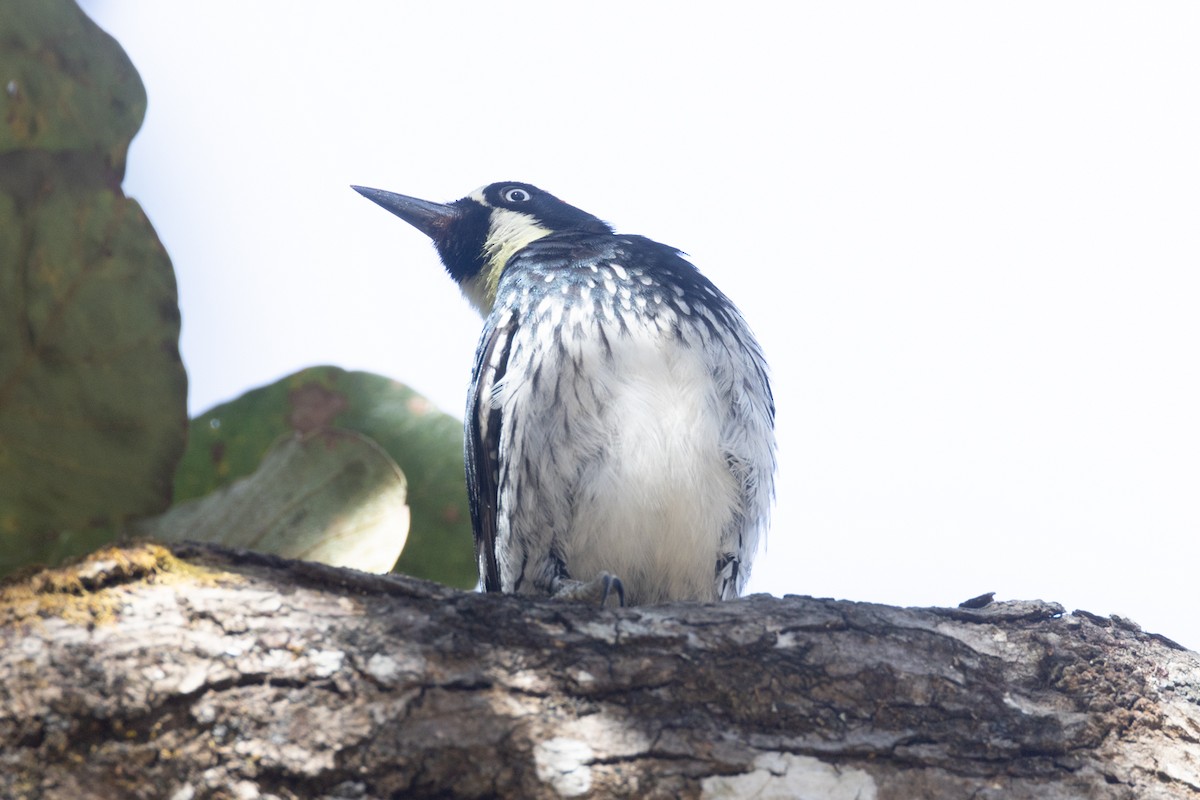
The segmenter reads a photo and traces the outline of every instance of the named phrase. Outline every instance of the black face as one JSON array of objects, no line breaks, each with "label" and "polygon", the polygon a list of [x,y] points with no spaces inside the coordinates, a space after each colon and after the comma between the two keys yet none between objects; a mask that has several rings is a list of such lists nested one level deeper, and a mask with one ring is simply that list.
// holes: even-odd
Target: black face
[{"label": "black face", "polygon": [[457,210],[456,215],[431,237],[447,270],[454,279],[460,282],[479,274],[485,267],[483,253],[490,227],[491,215],[494,209],[505,209],[531,216],[542,226],[556,232],[575,232],[605,235],[614,232],[607,224],[590,214],[560,200],[552,195],[529,184],[516,182],[498,182],[485,187],[482,191],[487,207],[469,196],[449,204]]},{"label": "black face", "polygon": [[446,269],[452,279],[459,283],[476,276],[484,269],[483,249],[490,225],[490,210],[469,198],[464,198],[449,204],[457,211],[456,215],[448,219],[445,225],[431,238]]},{"label": "black face", "polygon": [[[514,182],[493,183],[481,190],[483,201],[469,196],[449,204],[436,203],[383,190],[359,186],[352,187],[359,193],[408,222],[431,238],[448,272],[459,284],[478,275],[485,269],[484,251],[492,225],[492,215],[500,208],[529,216],[531,224],[556,233],[572,233],[608,235],[614,233],[608,225],[597,218],[529,184]],[[523,221],[518,217],[504,223],[520,227]]]}]

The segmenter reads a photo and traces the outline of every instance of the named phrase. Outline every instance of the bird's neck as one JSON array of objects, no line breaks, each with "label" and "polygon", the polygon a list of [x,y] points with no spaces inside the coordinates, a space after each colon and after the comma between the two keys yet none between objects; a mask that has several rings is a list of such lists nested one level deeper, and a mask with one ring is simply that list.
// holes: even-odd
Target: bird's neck
[{"label": "bird's neck", "polygon": [[483,266],[479,273],[463,282],[462,289],[466,296],[485,317],[489,314],[495,303],[500,278],[511,257],[532,242],[551,234],[551,230],[542,225],[532,216],[504,209],[496,209],[492,211],[488,232],[482,248]]}]

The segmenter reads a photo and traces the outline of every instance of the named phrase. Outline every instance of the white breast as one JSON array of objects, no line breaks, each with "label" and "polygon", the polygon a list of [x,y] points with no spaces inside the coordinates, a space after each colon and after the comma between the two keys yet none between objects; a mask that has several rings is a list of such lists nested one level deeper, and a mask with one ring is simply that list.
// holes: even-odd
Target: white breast
[{"label": "white breast", "polygon": [[[575,304],[565,313],[559,303],[547,303],[539,312],[549,317],[537,330],[566,330],[562,342],[536,339],[526,330],[515,335],[507,374],[494,398],[511,424],[501,440],[501,459],[511,466],[501,482],[498,537],[503,585],[514,586],[517,574],[539,574],[539,561],[554,549],[574,579],[588,581],[604,570],[622,578],[630,603],[648,603],[670,598],[716,599],[715,566],[721,552],[742,553],[740,520],[746,501],[727,460],[732,438],[746,438],[729,397],[728,376],[739,371],[729,360],[740,356],[723,347],[683,346],[674,336],[677,322],[687,331],[692,322],[665,308],[656,316],[617,311],[596,319],[589,303]],[[625,294],[626,312],[636,303]],[[744,543],[754,550],[757,534]]]},{"label": "white breast", "polygon": [[636,602],[650,602],[669,597],[714,600],[714,569],[723,531],[729,526],[737,500],[737,488],[721,452],[720,419],[712,377],[697,350],[672,347],[654,330],[636,329],[613,345],[613,358],[594,370],[594,378],[609,390],[596,424],[610,443],[610,456],[590,462],[581,477],[585,491],[577,497],[573,525],[566,549],[569,568],[583,580],[605,569],[622,578]]}]

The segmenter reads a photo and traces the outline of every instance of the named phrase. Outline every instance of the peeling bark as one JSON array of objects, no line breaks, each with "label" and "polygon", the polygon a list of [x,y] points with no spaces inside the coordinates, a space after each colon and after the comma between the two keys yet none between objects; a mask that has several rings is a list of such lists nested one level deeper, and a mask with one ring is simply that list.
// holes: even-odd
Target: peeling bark
[{"label": "peeling bark", "polygon": [[813,598],[756,596],[733,602],[611,609],[457,591],[415,579],[371,575],[214,547],[145,545],[103,551],[76,565],[10,582],[0,595],[0,796],[7,798],[131,798],[650,797],[965,798],[1200,798],[1200,656],[1120,621],[1040,602],[984,603],[981,608],[907,609]]}]

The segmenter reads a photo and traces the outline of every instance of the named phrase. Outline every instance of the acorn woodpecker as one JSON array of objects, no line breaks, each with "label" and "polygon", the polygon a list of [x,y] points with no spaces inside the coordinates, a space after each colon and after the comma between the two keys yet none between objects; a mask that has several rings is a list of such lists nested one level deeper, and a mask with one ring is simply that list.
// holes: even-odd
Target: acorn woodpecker
[{"label": "acorn woodpecker", "polygon": [[775,466],[774,407],[763,352],[734,304],[675,249],[641,236],[618,234],[607,223],[529,184],[503,181],[489,185],[446,205],[370,188],[352,188],[431,237],[447,271],[486,319],[476,354],[465,419],[467,480],[482,587],[487,590],[630,604],[734,598],[741,593],[770,513]]}]

